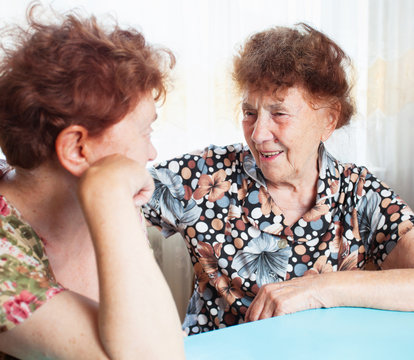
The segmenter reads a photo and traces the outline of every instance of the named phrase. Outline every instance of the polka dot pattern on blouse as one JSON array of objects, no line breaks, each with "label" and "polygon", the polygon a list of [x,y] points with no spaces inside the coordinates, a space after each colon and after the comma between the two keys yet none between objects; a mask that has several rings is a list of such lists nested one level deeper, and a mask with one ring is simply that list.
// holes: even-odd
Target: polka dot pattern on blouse
[{"label": "polka dot pattern on blouse", "polygon": [[413,228],[414,215],[411,209],[386,185],[362,167],[351,164],[341,164],[328,153],[322,143],[319,149],[319,174],[315,206],[290,227],[286,222],[283,213],[268,193],[265,180],[249,149],[240,144],[222,147],[210,146],[199,154],[188,154],[160,164],[150,170],[155,181],[155,189],[152,199],[144,208],[144,213],[148,220],[160,228],[165,237],[179,231],[185,240],[193,264],[196,277],[194,292],[190,301],[183,327],[189,335],[242,323],[248,308],[261,286],[266,284],[324,272],[362,269],[369,263],[380,266],[402,236]]}]

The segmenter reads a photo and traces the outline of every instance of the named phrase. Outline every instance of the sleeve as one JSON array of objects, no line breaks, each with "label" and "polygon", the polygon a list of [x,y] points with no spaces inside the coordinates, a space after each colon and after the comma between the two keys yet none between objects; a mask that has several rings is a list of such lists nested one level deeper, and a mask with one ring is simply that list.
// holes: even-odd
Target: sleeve
[{"label": "sleeve", "polygon": [[357,212],[359,232],[365,247],[368,252],[367,255],[372,258],[379,267],[388,255],[396,245],[399,239],[414,227],[414,213],[406,203],[391,189],[364,168],[357,184],[354,190],[358,198],[357,207]]},{"label": "sleeve", "polygon": [[168,237],[177,232],[183,233],[184,229],[189,226],[193,225],[200,216],[202,210],[197,205],[192,195],[196,188],[200,177],[206,168],[206,157],[209,150],[207,147],[204,151],[200,151],[193,154],[187,154],[178,158],[163,162],[149,169],[154,181],[155,189],[151,199],[143,208],[144,215],[149,222],[160,229],[164,237]]},{"label": "sleeve", "polygon": [[27,319],[35,310],[54,296],[65,289],[54,280],[42,243],[31,227],[26,224],[12,212],[4,200],[0,198],[1,205],[0,224],[0,332],[8,330]]}]

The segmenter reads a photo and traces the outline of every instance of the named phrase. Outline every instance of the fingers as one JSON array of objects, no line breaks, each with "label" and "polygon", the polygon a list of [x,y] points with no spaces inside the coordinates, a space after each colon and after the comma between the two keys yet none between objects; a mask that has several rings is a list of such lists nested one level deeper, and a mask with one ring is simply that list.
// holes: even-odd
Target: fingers
[{"label": "fingers", "polygon": [[100,159],[91,165],[89,169],[84,174],[81,180],[81,186],[92,188],[96,190],[100,190],[104,193],[118,191],[124,192],[126,196],[134,199],[135,205],[139,206],[149,201],[154,189],[153,179],[145,167],[130,159],[120,154],[114,154]]},{"label": "fingers", "polygon": [[271,317],[276,316],[278,303],[277,294],[280,290],[278,284],[268,284],[261,287],[257,295],[249,307],[246,313],[245,317],[246,321],[254,321]]},{"label": "fingers", "polygon": [[282,315],[284,313],[276,311],[276,304],[271,302],[266,302],[261,306],[255,306],[249,314],[246,313],[246,321],[248,322],[265,319],[270,318],[276,316]]},{"label": "fingers", "polygon": [[258,294],[249,307],[245,315],[245,321],[248,322],[254,321],[258,320],[263,308],[264,303],[262,299],[260,299]]},{"label": "fingers", "polygon": [[307,294],[306,288],[302,286],[297,286],[297,282],[293,282],[289,280],[282,283],[267,284],[261,287],[258,293],[246,312],[245,317],[246,322],[254,321],[287,314],[313,307],[310,304]]},{"label": "fingers", "polygon": [[152,177],[149,176],[149,179],[143,184],[142,188],[137,191],[139,192],[134,195],[134,203],[136,207],[141,206],[148,202],[150,200],[155,187],[153,182]]}]

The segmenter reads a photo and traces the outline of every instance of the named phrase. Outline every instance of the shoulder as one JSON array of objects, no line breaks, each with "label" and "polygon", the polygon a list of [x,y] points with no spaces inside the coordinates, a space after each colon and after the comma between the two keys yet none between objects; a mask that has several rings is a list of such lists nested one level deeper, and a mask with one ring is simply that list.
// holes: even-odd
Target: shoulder
[{"label": "shoulder", "polygon": [[2,256],[0,262],[0,266],[3,271],[14,264],[18,264],[23,267],[33,267],[45,272],[45,275],[50,278],[53,278],[43,243],[32,227],[22,219],[20,212],[9,203],[4,196],[0,195],[0,252]]},{"label": "shoulder", "polygon": [[243,159],[249,150],[240,143],[223,146],[210,145],[202,150],[195,151],[166,161],[161,162],[150,169],[150,172],[156,182],[160,182],[166,184],[170,182],[191,182],[199,178],[204,174],[211,174],[221,170],[225,171],[228,176],[242,166]]},{"label": "shoulder", "polygon": [[359,197],[366,195],[369,192],[374,192],[379,194],[380,196],[387,197],[391,195],[396,196],[394,192],[386,183],[370,172],[367,167],[363,166],[359,166],[355,164],[351,163],[343,163],[338,162],[338,168],[342,182],[343,182],[347,189]]},{"label": "shoulder", "polygon": [[345,198],[351,205],[355,206],[360,214],[364,213],[371,221],[375,213],[384,215],[382,222],[387,223],[391,222],[408,220],[414,222],[414,214],[408,205],[388,184],[381,180],[372,173],[364,166],[358,166],[354,164],[347,163],[338,165],[341,178],[341,192],[345,193]]},{"label": "shoulder", "polygon": [[330,182],[335,183],[337,201],[346,206],[347,209],[357,208],[363,203],[367,202],[373,204],[374,202],[377,208],[381,202],[384,207],[397,203],[403,207],[407,206],[392,189],[383,181],[371,172],[366,166],[362,166],[352,163],[344,163],[336,159],[326,151],[322,155],[322,160],[324,175],[328,178]]},{"label": "shoulder", "polygon": [[368,170],[365,166],[359,166],[353,163],[345,163],[338,160],[327,151],[324,148],[320,153],[320,166],[324,174],[329,173],[329,176],[340,179],[343,183],[347,184],[351,183],[355,183],[361,180],[364,181],[367,177],[369,178],[373,176]]},{"label": "shoulder", "polygon": [[45,302],[63,289],[60,285],[56,283],[49,265],[42,242],[30,225],[23,221],[18,210],[8,203],[4,197],[0,196],[0,292],[0,325],[4,331],[23,321],[30,316],[32,312]]},{"label": "shoulder", "polygon": [[200,150],[196,150],[178,157],[158,163],[153,167],[156,169],[167,168],[177,174],[181,169],[187,167],[191,169],[197,168],[200,172],[206,166],[230,167],[234,162],[238,162],[243,158],[243,154],[247,151],[243,144],[240,143],[236,144],[232,144],[224,146],[210,145]]},{"label": "shoulder", "polygon": [[32,253],[32,250],[35,249],[34,255],[41,259],[45,256],[44,249],[40,239],[30,225],[23,220],[19,211],[9,203],[4,196],[0,195],[0,241],[5,242],[5,241],[17,246],[22,249],[26,249],[27,253]]},{"label": "shoulder", "polygon": [[337,181],[341,192],[347,194],[351,193],[356,196],[360,197],[370,190],[380,191],[384,188],[389,189],[387,185],[370,172],[366,166],[361,166],[354,163],[348,163],[342,162],[336,159],[328,152],[323,147],[320,151],[320,165],[322,169],[323,175],[322,177],[329,177],[333,181]]},{"label": "shoulder", "polygon": [[10,171],[14,169],[5,161],[6,160],[0,159],[0,160],[0,178],[2,177]]}]

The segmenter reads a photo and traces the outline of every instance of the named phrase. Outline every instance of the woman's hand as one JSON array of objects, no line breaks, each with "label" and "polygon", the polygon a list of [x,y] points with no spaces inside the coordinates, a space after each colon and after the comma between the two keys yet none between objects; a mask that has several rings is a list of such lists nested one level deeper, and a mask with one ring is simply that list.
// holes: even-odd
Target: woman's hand
[{"label": "woman's hand", "polygon": [[145,167],[130,159],[122,155],[114,154],[103,158],[92,164],[90,168],[81,176],[79,187],[79,193],[81,197],[86,195],[85,192],[92,191],[94,196],[104,196],[106,191],[120,195],[124,195],[134,200],[135,206],[140,206],[149,201],[154,190],[154,184],[152,178]]},{"label": "woman's hand", "polygon": [[[361,270],[328,272],[319,274],[303,276],[282,282],[269,284],[262,286],[245,314],[245,321],[253,321],[309,309],[345,306],[363,307],[404,311],[414,311],[414,271],[410,262],[406,261],[399,265],[405,268],[376,271]],[[411,244],[410,241],[402,241],[400,246]],[[394,264],[391,260],[387,265]],[[399,294],[396,298],[395,294]]]},{"label": "woman's hand", "polygon": [[[81,177],[78,190],[79,198],[95,249],[98,270],[100,298],[99,305],[99,332],[102,345],[111,359],[183,359],[184,355],[181,327],[175,305],[168,286],[156,262],[148,243],[144,228],[145,224],[138,214],[136,207],[148,201],[154,189],[153,180],[145,168],[138,163],[122,155],[111,155],[98,160]],[[163,347],[159,346],[160,339],[163,339]]]},{"label": "woman's hand", "polygon": [[296,312],[303,310],[317,308],[327,307],[326,301],[322,295],[320,288],[323,283],[323,276],[319,275],[309,275],[282,282],[267,284],[261,287],[257,295],[246,312],[245,319],[248,322]]}]

